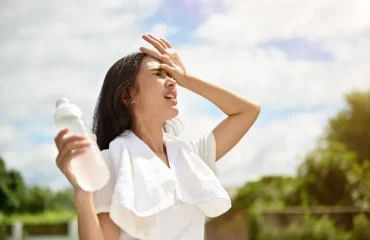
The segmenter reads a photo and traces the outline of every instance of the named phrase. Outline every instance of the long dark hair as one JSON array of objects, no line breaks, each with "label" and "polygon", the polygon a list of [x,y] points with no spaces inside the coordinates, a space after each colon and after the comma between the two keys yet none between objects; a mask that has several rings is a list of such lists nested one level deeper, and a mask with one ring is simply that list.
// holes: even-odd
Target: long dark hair
[{"label": "long dark hair", "polygon": [[[93,118],[92,131],[97,137],[97,144],[101,150],[108,149],[109,147],[109,143],[127,130],[134,130],[136,122],[135,114],[132,107],[132,100],[139,92],[139,88],[136,79],[139,72],[142,61],[147,55],[141,52],[137,52],[126,56],[117,61],[108,71],[105,77],[96,105]],[[177,136],[177,129],[172,120],[171,124],[167,121],[163,127],[165,132],[171,132]],[[130,89],[134,94],[133,96],[130,92]]]}]

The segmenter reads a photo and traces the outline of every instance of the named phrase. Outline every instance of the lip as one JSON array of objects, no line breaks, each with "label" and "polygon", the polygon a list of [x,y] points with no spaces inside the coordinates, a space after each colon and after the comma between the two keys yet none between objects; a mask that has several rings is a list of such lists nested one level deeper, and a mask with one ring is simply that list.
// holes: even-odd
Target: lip
[{"label": "lip", "polygon": [[168,101],[172,104],[175,105],[177,105],[177,99],[165,99]]},{"label": "lip", "polygon": [[[171,91],[167,91],[165,94],[165,96],[169,94],[174,96],[174,99],[170,99],[173,100],[177,100],[177,91],[175,90],[169,90]],[[171,100],[169,99],[168,99],[166,100]]]},{"label": "lip", "polygon": [[171,91],[167,91],[165,94],[165,95],[169,94],[174,96],[174,98],[172,99],[170,99],[164,98],[168,101],[172,103],[170,104],[177,105],[177,91],[175,90],[169,90]]}]

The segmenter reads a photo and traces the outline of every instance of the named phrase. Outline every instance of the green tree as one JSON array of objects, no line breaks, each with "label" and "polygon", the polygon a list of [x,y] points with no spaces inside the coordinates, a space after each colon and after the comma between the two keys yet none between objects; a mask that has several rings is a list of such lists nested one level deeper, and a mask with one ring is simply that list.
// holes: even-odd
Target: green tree
[{"label": "green tree", "polygon": [[23,199],[25,187],[23,179],[21,175],[18,171],[12,170],[8,171],[6,167],[5,162],[1,157],[0,159],[0,180],[1,178],[0,185],[0,211],[7,213],[13,212],[20,208]]},{"label": "green tree", "polygon": [[62,190],[55,192],[46,187],[34,186],[26,186],[21,173],[15,170],[10,170],[6,168],[5,162],[0,156],[0,212],[9,214],[14,213],[41,213],[48,210],[75,210],[75,207],[73,199],[73,191],[69,189]]},{"label": "green tree", "polygon": [[64,189],[66,190],[61,190],[57,192],[54,194],[51,208],[54,210],[62,210],[60,209],[67,210],[75,210],[75,205],[73,197],[73,190],[71,189]]},{"label": "green tree", "polygon": [[370,239],[370,222],[368,218],[363,214],[360,214],[356,216],[354,220],[354,224],[352,232],[351,240],[366,240]]},{"label": "green tree", "polygon": [[298,167],[298,176],[301,180],[301,189],[307,192],[310,205],[353,205],[352,194],[355,182],[351,178],[356,174],[355,170],[357,167],[356,153],[348,151],[344,145],[340,143],[330,143],[329,146],[316,149],[309,153],[303,163]]},{"label": "green tree", "polygon": [[358,91],[352,92],[346,95],[347,107],[339,112],[336,116],[330,119],[325,138],[330,142],[341,142],[345,144],[348,149],[357,153],[360,164],[366,160],[370,160],[370,90],[368,91],[360,92]]},{"label": "green tree", "polygon": [[244,209],[257,208],[262,209],[271,208],[269,209],[283,208],[285,205],[285,200],[288,198],[292,198],[292,195],[295,194],[297,181],[292,177],[274,176],[265,176],[260,179],[256,181],[246,183],[243,187],[239,189],[238,193],[234,199],[233,204],[234,208]]},{"label": "green tree", "polygon": [[22,205],[22,209],[21,210],[22,212],[37,213],[44,212],[44,211],[52,209],[53,203],[53,194],[51,190],[45,187],[35,186],[31,186],[33,187],[28,187],[25,193],[25,199]]},{"label": "green tree", "polygon": [[335,117],[329,120],[327,130],[319,147],[308,154],[303,162],[298,169],[298,176],[301,183],[299,187],[299,191],[307,193],[307,198],[311,205],[348,205],[357,206],[363,208],[369,208],[370,193],[370,162],[365,159],[370,160],[370,91],[362,92],[355,91],[346,95],[347,107],[339,112]]}]

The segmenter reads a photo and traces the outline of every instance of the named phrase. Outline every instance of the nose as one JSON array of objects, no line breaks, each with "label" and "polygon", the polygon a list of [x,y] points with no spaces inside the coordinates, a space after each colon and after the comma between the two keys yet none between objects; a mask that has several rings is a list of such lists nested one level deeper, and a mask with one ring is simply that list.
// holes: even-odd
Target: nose
[{"label": "nose", "polygon": [[165,81],[165,86],[168,88],[175,88],[177,84],[175,80],[176,79],[171,78],[167,78],[166,83]]}]

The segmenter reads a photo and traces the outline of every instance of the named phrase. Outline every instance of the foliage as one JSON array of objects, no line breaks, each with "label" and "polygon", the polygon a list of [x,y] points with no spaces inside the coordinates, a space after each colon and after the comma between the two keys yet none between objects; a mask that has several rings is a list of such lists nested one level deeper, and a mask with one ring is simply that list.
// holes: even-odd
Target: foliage
[{"label": "foliage", "polygon": [[364,92],[354,92],[347,95],[346,99],[349,107],[339,112],[337,116],[331,119],[328,124],[328,129],[324,136],[324,141],[319,142],[317,148],[308,153],[297,170],[297,177],[269,176],[260,178],[260,180],[246,183],[239,191],[233,202],[234,208],[244,209],[259,208],[265,209],[273,206],[277,208],[282,208],[286,206],[302,206],[306,207],[319,206],[328,206],[338,205],[353,206],[363,208],[370,208],[370,161],[364,161],[370,150],[369,146],[370,138],[370,91]]},{"label": "foliage", "polygon": [[[233,201],[233,208],[240,209],[247,209],[251,220],[250,229],[255,235],[259,233],[261,213],[268,210],[277,210],[292,206],[307,208],[322,206],[349,206],[361,209],[370,209],[370,150],[369,146],[370,140],[370,91],[363,92],[352,92],[346,96],[347,106],[334,117],[329,120],[327,128],[315,149],[307,153],[297,170],[297,177],[272,176],[264,177],[256,181],[246,183],[238,192]],[[303,239],[304,234],[309,234],[309,230],[305,231],[304,229],[322,229],[318,226],[325,226],[329,232],[323,238],[314,238],[311,234],[312,239],[332,239],[328,236],[335,236],[335,228],[330,225],[327,219],[322,219],[319,225],[313,225],[312,221],[306,221],[302,230],[298,225],[293,225],[285,231],[287,239],[291,236],[296,236],[296,239]],[[357,220],[357,229],[366,225],[363,220]],[[274,238],[267,234],[274,234],[270,232],[260,236],[261,239]],[[356,236],[361,236],[358,229]],[[362,239],[357,237],[350,240]]]},{"label": "foliage", "polygon": [[0,240],[6,240],[7,238],[7,232],[5,228],[5,226],[0,224]]},{"label": "foliage", "polygon": [[330,119],[327,130],[324,138],[330,142],[342,142],[349,150],[357,153],[359,162],[362,163],[367,160],[370,161],[370,150],[369,146],[370,140],[370,90],[361,92],[358,91],[352,92],[346,95],[347,108],[340,111],[334,118]]},{"label": "foliage", "polygon": [[60,210],[71,211],[75,210],[73,199],[73,190],[67,189],[55,192],[46,187],[34,186],[26,186],[20,173],[15,170],[8,170],[3,159],[0,158],[0,211],[7,215],[17,213],[41,213],[47,211],[56,211]]},{"label": "foliage", "polygon": [[233,200],[233,207],[239,209],[266,209],[266,208],[278,210],[284,208],[285,204],[284,199],[290,198],[295,192],[297,182],[292,177],[272,176],[264,176],[259,180],[251,182],[246,183],[238,192],[236,196]]},{"label": "foliage", "polygon": [[302,224],[295,223],[283,229],[263,229],[258,236],[257,240],[294,240],[298,239],[303,240],[350,240],[350,234],[341,229],[336,227],[332,221],[328,217],[323,217],[319,219],[315,219],[307,216]]},{"label": "foliage", "polygon": [[64,211],[47,211],[40,213],[24,213],[14,214],[6,216],[3,217],[2,222],[2,223],[6,224],[10,224],[16,221],[20,221],[25,224],[33,224],[54,223],[63,223],[67,222],[76,218],[76,212],[74,211],[62,210]]},{"label": "foliage", "polygon": [[29,224],[25,224],[24,223],[23,230],[27,232],[29,236],[46,236],[44,235],[50,236],[55,235],[60,236],[67,235],[68,233],[68,222],[64,222],[60,223],[49,223]]},{"label": "foliage", "polygon": [[22,194],[24,190],[24,185],[22,177],[20,173],[16,171],[12,170],[8,171],[6,168],[5,162],[0,156],[0,180],[1,178],[0,185],[0,212],[11,212],[20,207],[21,203]]},{"label": "foliage", "polygon": [[363,214],[359,214],[354,220],[354,224],[352,232],[351,240],[369,240],[370,238],[370,222],[368,218]]},{"label": "foliage", "polygon": [[354,221],[354,225],[352,230],[346,231],[339,227],[335,226],[334,222],[325,216],[318,219],[313,218],[309,216],[306,216],[302,224],[294,223],[285,228],[281,229],[276,228],[274,229],[269,229],[263,228],[259,233],[256,239],[259,240],[294,240],[298,239],[303,240],[366,240],[370,239],[370,221],[364,214],[360,214],[355,217]]},{"label": "foliage", "polygon": [[307,192],[310,205],[353,205],[352,191],[354,190],[354,183],[352,179],[355,175],[355,170],[358,166],[356,159],[356,153],[348,151],[344,145],[340,143],[331,143],[323,148],[319,148],[309,153],[304,161],[300,166],[298,170],[298,177],[301,178],[301,188]]}]

